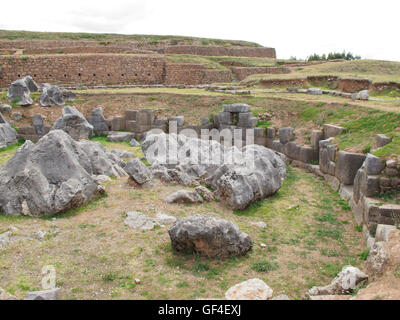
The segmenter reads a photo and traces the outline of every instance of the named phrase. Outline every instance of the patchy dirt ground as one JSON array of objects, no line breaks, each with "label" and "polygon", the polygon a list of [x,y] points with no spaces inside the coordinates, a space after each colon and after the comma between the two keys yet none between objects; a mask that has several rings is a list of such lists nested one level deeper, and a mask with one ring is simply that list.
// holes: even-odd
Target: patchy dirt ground
[{"label": "patchy dirt ground", "polygon": [[[249,207],[244,211],[233,211],[218,202],[195,205],[167,204],[164,200],[166,196],[183,187],[178,185],[166,185],[156,180],[152,188],[136,188],[129,185],[126,179],[114,180],[106,184],[107,196],[96,200],[80,208],[52,218],[10,217],[0,215],[0,232],[11,230],[13,234],[13,242],[6,248],[0,249],[0,286],[21,299],[27,291],[40,289],[42,266],[53,265],[57,273],[57,286],[61,287],[63,299],[175,299],[222,298],[229,287],[239,282],[255,277],[263,279],[274,291],[274,296],[283,293],[300,300],[311,286],[328,284],[344,264],[359,266],[364,263],[358,256],[363,250],[361,233],[356,231],[351,211],[347,204],[321,180],[302,170],[289,168],[288,175],[281,190],[275,195]],[[254,242],[253,250],[245,257],[225,259],[208,259],[193,255],[175,254],[172,249],[166,227],[159,227],[149,231],[134,231],[123,224],[125,213],[136,209],[152,217],[159,211],[179,218],[196,213],[221,217],[236,222],[241,229],[249,234]],[[254,221],[264,221],[268,226],[264,229],[250,225]],[[117,146],[129,150],[127,144],[111,144],[100,141],[109,147]],[[44,239],[38,240],[34,235],[39,231],[45,231]],[[135,284],[135,279],[140,279],[140,284]],[[137,148],[132,149],[138,155]]]}]

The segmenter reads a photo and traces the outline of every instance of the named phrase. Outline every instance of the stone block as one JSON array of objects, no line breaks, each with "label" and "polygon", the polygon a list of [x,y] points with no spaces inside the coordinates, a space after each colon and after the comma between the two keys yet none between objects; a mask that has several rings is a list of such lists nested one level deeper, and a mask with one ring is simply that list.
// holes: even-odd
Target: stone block
[{"label": "stone block", "polygon": [[283,149],[284,145],[281,143],[279,142],[281,141],[274,140],[271,145],[271,149],[272,149],[281,153],[283,153]]},{"label": "stone block", "polygon": [[306,163],[311,163],[318,160],[318,152],[314,149],[311,147],[306,146],[302,146],[301,148],[300,146],[299,160]]},{"label": "stone block", "polygon": [[311,147],[316,150],[319,150],[319,141],[323,140],[324,135],[322,130],[313,130],[311,136]]},{"label": "stone block", "polygon": [[246,112],[248,113],[239,113],[238,121],[238,125],[239,127],[252,128],[256,127],[256,126],[258,122],[258,118],[254,117],[254,115],[250,112]]},{"label": "stone block", "polygon": [[293,132],[293,128],[289,127],[285,127],[287,128],[280,128],[279,133],[279,138],[281,143],[284,144],[288,143],[293,137],[294,133]]},{"label": "stone block", "polygon": [[376,242],[377,242],[381,241],[388,242],[390,238],[390,234],[397,229],[394,225],[390,225],[378,224],[376,230],[375,238]]},{"label": "stone block", "polygon": [[217,122],[221,125],[231,125],[233,124],[233,120],[232,115],[230,112],[222,112],[218,115],[219,117],[219,121]]},{"label": "stone block", "polygon": [[327,139],[331,137],[334,137],[342,133],[345,129],[345,128],[331,124],[326,124],[323,126],[324,138]]},{"label": "stone block", "polygon": [[236,104],[223,105],[223,112],[229,112],[240,113],[249,112],[251,108],[249,105],[240,103],[236,103]]},{"label": "stone block", "polygon": [[111,129],[114,131],[123,130],[127,129],[125,127],[125,117],[119,116],[111,119]]},{"label": "stone block", "polygon": [[377,148],[380,148],[388,144],[393,140],[387,136],[383,134],[377,134],[376,137],[376,144]]},{"label": "stone block", "polygon": [[339,151],[337,159],[336,164],[335,176],[343,183],[347,185],[353,184],[356,175],[358,170],[362,165],[366,157],[364,154],[352,153],[343,151]]},{"label": "stone block", "polygon": [[138,110],[136,114],[136,121],[139,126],[145,126],[150,127],[153,125],[155,116],[153,110],[144,109],[142,110]]},{"label": "stone block", "polygon": [[283,153],[289,157],[289,158],[297,160],[300,160],[300,146],[294,142],[289,142],[285,144],[283,148],[284,152]]},{"label": "stone block", "polygon": [[129,110],[125,110],[125,117],[126,121],[136,120],[136,116],[138,111],[136,110],[131,110],[127,109]]},{"label": "stone block", "polygon": [[267,137],[271,139],[273,139],[275,136],[275,128],[267,128]]},{"label": "stone block", "polygon": [[380,158],[375,156],[371,154],[367,154],[366,158],[364,162],[363,167],[368,175],[377,175],[385,168],[385,164]]}]

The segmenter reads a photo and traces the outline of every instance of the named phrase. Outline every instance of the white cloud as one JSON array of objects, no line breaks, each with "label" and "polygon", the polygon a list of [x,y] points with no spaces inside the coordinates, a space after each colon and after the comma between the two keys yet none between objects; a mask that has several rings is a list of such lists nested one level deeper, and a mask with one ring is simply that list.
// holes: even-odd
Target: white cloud
[{"label": "white cloud", "polygon": [[198,1],[176,0],[106,0],[89,1],[73,0],[66,2],[41,0],[39,4],[30,0],[11,1],[2,3],[2,12],[8,12],[2,17],[1,28],[19,30],[90,32],[111,32],[115,33],[181,35],[254,41],[266,46],[276,47],[279,58],[288,58],[293,55],[304,59],[308,54],[347,50],[367,58],[394,60],[400,61],[400,52],[398,42],[398,15],[400,4],[398,0],[382,0],[378,2],[369,0],[360,1],[338,0],[331,2],[312,0],[294,1],[288,0],[248,0],[244,1],[230,0],[206,0]]}]

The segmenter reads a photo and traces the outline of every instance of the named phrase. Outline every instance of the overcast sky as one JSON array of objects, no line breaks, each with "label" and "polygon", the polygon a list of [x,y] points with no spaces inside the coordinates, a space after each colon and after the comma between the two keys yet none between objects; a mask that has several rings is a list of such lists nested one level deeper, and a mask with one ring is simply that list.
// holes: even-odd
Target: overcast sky
[{"label": "overcast sky", "polygon": [[63,1],[47,0],[33,1],[29,0],[2,1],[1,10],[0,29],[43,31],[88,32],[139,34],[179,35],[253,41],[262,45],[276,48],[278,58],[288,58],[292,56],[303,58],[313,53],[327,53],[331,51],[350,51],[365,58],[400,61],[400,0],[362,1],[348,0],[323,1],[311,0],[281,0],[277,1],[257,0],[202,0],[198,1],[182,0],[70,0]]}]

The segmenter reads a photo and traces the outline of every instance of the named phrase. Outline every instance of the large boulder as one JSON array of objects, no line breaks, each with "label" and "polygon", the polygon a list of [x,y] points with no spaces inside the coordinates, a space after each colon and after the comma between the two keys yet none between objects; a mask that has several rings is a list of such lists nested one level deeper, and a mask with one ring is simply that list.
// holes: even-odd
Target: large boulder
[{"label": "large boulder", "polygon": [[106,150],[102,148],[100,144],[88,141],[76,142],[69,135],[60,130],[54,130],[41,138],[36,145],[29,141],[19,148],[15,154],[5,165],[0,167],[0,211],[7,215],[18,215],[22,214],[31,216],[52,215],[63,212],[79,206],[103,193],[105,189],[97,183],[95,176],[101,174],[120,176],[118,174],[124,172]]},{"label": "large boulder", "polygon": [[75,100],[76,96],[75,95],[72,91],[70,91],[63,89],[56,85],[52,85],[48,83],[44,83],[41,87],[42,94],[39,100],[40,104],[44,107],[53,106],[53,105],[62,106],[67,102],[65,101],[71,101]]},{"label": "large boulder", "polygon": [[76,140],[85,139],[89,139],[93,134],[93,127],[77,109],[72,106],[65,106],[63,110],[62,116],[58,119],[56,121],[53,126],[51,130],[62,130],[69,134],[72,138]]},{"label": "large boulder", "polygon": [[248,235],[240,230],[236,224],[225,220],[201,215],[194,215],[182,219],[178,219],[168,230],[173,249],[180,252],[194,251],[202,255],[210,257],[244,256],[252,247],[252,241]]},{"label": "large boulder", "polygon": [[106,119],[103,114],[103,109],[100,107],[93,110],[92,109],[91,115],[86,118],[89,123],[94,126],[94,133],[99,135],[108,133],[109,129]]},{"label": "large boulder", "polygon": [[271,195],[280,189],[282,180],[286,172],[285,155],[258,145],[249,145],[239,149],[235,147],[227,147],[214,140],[202,140],[181,135],[149,132],[142,144],[142,149],[147,159],[157,171],[156,176],[168,177],[173,181],[171,177],[171,169],[179,169],[179,172],[183,172],[188,176],[202,181],[215,190],[216,196],[230,206],[236,209],[244,209],[251,203]]},{"label": "large boulder", "polygon": [[17,137],[16,132],[2,115],[0,112],[0,149],[16,143],[17,141]]},{"label": "large boulder", "polygon": [[35,92],[39,91],[39,89],[36,83],[30,75],[28,75],[24,77],[23,80],[30,91],[31,92]]},{"label": "large boulder", "polygon": [[8,100],[19,105],[24,106],[30,105],[34,102],[30,96],[30,91],[24,79],[20,79],[15,81],[11,84],[11,85],[8,90],[7,95]]},{"label": "large boulder", "polygon": [[136,158],[135,158],[128,162],[124,168],[125,171],[133,181],[140,185],[142,185],[151,181],[153,177],[151,170],[146,166],[143,162]]}]

